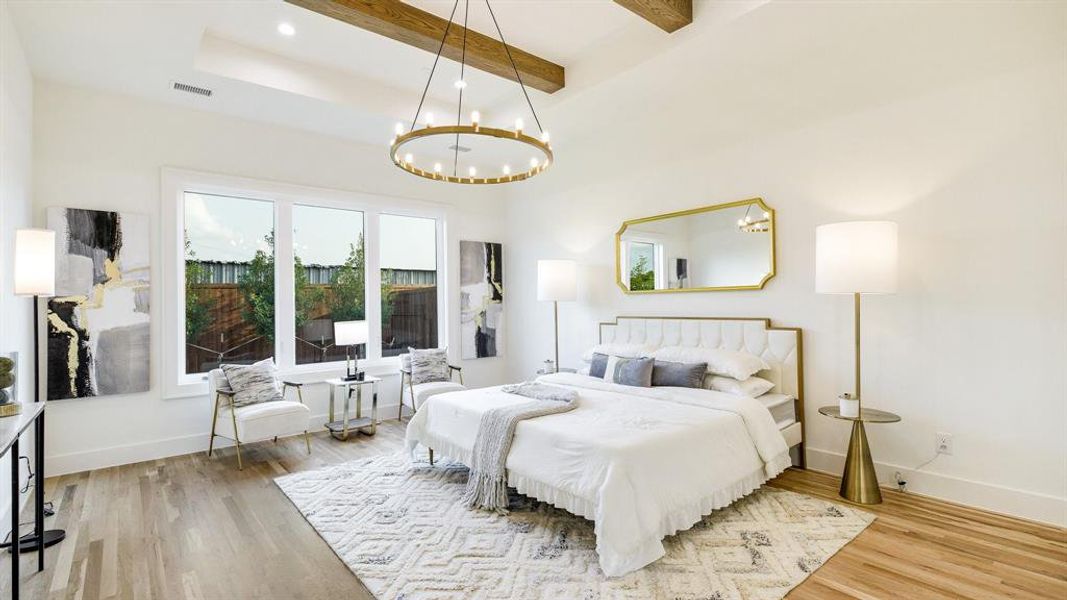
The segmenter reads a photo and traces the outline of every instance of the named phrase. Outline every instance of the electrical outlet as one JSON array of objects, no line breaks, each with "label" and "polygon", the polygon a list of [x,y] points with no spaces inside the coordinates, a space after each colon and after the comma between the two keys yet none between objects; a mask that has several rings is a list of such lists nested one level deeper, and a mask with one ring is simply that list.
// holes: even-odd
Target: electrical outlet
[{"label": "electrical outlet", "polygon": [[953,438],[952,434],[943,432],[938,432],[935,437],[936,451],[938,454],[953,455]]}]

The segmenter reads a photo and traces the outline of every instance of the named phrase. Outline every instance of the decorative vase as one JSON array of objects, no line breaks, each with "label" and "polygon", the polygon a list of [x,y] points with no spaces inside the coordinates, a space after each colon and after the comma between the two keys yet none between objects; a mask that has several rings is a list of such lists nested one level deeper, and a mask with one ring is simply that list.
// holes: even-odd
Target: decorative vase
[{"label": "decorative vase", "polygon": [[839,403],[840,413],[842,417],[851,418],[858,418],[860,410],[859,398],[853,398],[850,394],[846,393],[839,396]]}]

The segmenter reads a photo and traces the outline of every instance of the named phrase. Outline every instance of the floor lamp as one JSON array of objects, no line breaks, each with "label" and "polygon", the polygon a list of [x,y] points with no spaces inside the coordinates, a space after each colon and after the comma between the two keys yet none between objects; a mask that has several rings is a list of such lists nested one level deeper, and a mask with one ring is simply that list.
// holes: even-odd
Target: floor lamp
[{"label": "floor lamp", "polygon": [[[43,229],[22,229],[15,232],[14,295],[32,298],[34,376],[33,391],[34,402],[40,402],[40,331],[39,301],[41,297],[52,297],[55,293],[55,252],[56,236],[54,231]],[[40,549],[42,537],[45,548],[65,539],[64,530],[45,530],[41,537],[36,530],[32,533],[21,537],[19,545],[20,552],[28,552]],[[37,474],[43,473],[44,456],[36,456]],[[43,437],[44,433],[43,422],[39,420],[35,435]],[[38,493],[42,493],[44,482],[37,479],[35,486]],[[12,473],[12,477],[18,478],[18,473]],[[18,531],[11,534],[18,535]]]},{"label": "floor lamp", "polygon": [[823,225],[816,228],[816,262],[815,285],[817,294],[852,294],[854,303],[854,333],[855,371],[854,398],[858,405],[853,425],[840,492],[843,497],[856,502],[871,504],[882,502],[877,478],[864,427],[864,420],[877,421],[872,414],[870,419],[864,411],[861,390],[861,294],[894,294],[897,288],[898,230],[896,223],[885,221],[857,221]]},{"label": "floor lamp", "polygon": [[576,263],[571,260],[538,260],[538,301],[553,301],[554,331],[554,355],[556,372],[560,371],[559,357],[558,302],[563,301],[574,301],[577,297],[577,282]]}]

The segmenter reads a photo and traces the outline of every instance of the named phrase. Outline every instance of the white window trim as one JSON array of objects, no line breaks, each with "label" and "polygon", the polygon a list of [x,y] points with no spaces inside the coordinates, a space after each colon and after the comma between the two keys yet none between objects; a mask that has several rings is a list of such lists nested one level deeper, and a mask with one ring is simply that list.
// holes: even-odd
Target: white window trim
[{"label": "white window trim", "polygon": [[[292,205],[302,205],[363,211],[364,218],[367,302],[366,313],[370,328],[366,359],[360,361],[360,366],[379,372],[395,371],[399,363],[398,357],[382,357],[381,343],[380,268],[378,233],[378,216],[384,214],[429,218],[436,220],[438,331],[439,345],[448,341],[447,247],[446,230],[448,207],[439,204],[411,199],[336,190],[164,167],[161,171],[161,182],[163,314],[162,359],[159,368],[165,399],[204,395],[208,390],[206,374],[184,375],[185,354],[184,235],[184,192],[195,192],[273,201],[274,205],[276,264],[292,264]],[[316,381],[344,373],[344,361],[295,365],[295,324],[292,319],[278,319],[275,355],[281,377],[307,381]],[[294,311],[293,269],[279,269],[275,277],[276,315],[289,315]]]}]

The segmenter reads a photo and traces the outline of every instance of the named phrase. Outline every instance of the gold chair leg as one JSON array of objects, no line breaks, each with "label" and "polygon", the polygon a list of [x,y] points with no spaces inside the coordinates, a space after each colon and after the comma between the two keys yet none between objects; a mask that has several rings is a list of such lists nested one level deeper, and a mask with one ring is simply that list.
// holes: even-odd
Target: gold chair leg
[{"label": "gold chair leg", "polygon": [[398,420],[402,420],[403,405],[403,388],[405,376],[401,372],[401,379],[399,388],[400,390],[399,398],[398,415]]},{"label": "gold chair leg", "polygon": [[410,396],[412,400],[412,411],[413,415],[418,410],[414,388],[413,379],[409,376],[409,388]]},{"label": "gold chair leg", "polygon": [[304,435],[308,454],[310,455],[311,454],[311,450],[310,439],[309,434],[307,430],[305,430]]},{"label": "gold chair leg", "polygon": [[232,399],[230,403],[231,414],[231,418],[233,426],[233,431],[239,470],[243,470],[243,466],[241,454],[241,445],[239,439],[236,421],[235,410]]},{"label": "gold chair leg", "polygon": [[219,396],[220,395],[216,394],[215,402],[214,406],[212,423],[210,440],[209,441],[209,448],[207,454],[208,458],[212,456],[213,446],[214,437],[216,437],[216,431],[217,417],[219,405]]}]

